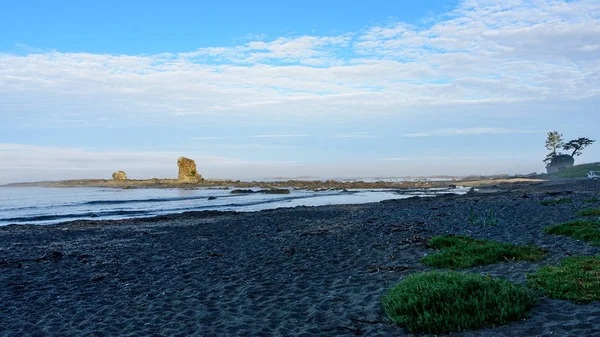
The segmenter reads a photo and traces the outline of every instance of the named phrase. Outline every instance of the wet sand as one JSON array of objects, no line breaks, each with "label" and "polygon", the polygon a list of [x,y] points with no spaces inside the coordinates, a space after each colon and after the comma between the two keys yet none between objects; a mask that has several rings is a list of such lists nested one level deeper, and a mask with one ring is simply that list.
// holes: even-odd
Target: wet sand
[{"label": "wet sand", "polygon": [[[0,226],[0,336],[307,336],[407,336],[406,331],[392,324],[383,313],[380,300],[389,289],[406,275],[432,269],[419,263],[419,258],[437,252],[424,246],[428,237],[450,233],[520,244],[534,243],[548,250],[547,258],[536,262],[510,262],[472,268],[464,271],[488,274],[524,284],[525,274],[533,272],[541,265],[554,264],[566,256],[599,254],[600,248],[570,238],[547,235],[541,230],[544,226],[573,219],[578,210],[594,206],[583,201],[593,196],[600,197],[600,181],[579,180],[571,182],[501,185],[482,193],[387,201],[372,204],[287,208],[250,213],[206,212],[116,221],[80,221],[48,226]],[[600,301],[582,305],[542,297],[529,318],[505,326],[454,334],[460,336],[600,336]],[[468,221],[471,208],[476,215],[493,210],[499,222],[496,226],[478,226]],[[539,202],[561,197],[573,198],[573,204],[543,206]]]}]

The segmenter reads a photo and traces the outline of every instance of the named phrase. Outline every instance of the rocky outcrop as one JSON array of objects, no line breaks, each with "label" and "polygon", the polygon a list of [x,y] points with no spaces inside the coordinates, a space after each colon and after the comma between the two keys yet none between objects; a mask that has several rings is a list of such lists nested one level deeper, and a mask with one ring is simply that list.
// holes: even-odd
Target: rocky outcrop
[{"label": "rocky outcrop", "polygon": [[232,194],[249,194],[253,193],[274,194],[289,194],[291,193],[289,189],[283,189],[272,188],[268,189],[264,189],[255,191],[251,189],[235,189],[230,192]]},{"label": "rocky outcrop", "polygon": [[183,157],[180,157],[177,162],[179,170],[178,179],[180,182],[189,183],[197,183],[203,180],[201,175],[198,174],[195,162],[191,159]]},{"label": "rocky outcrop", "polygon": [[552,158],[551,162],[546,166],[547,172],[548,173],[554,173],[559,171],[573,166],[574,164],[574,159],[573,157],[569,155],[562,154],[556,156]]},{"label": "rocky outcrop", "polygon": [[112,179],[115,180],[120,180],[118,181],[126,180],[128,179],[126,173],[123,171],[117,171],[112,174]]}]

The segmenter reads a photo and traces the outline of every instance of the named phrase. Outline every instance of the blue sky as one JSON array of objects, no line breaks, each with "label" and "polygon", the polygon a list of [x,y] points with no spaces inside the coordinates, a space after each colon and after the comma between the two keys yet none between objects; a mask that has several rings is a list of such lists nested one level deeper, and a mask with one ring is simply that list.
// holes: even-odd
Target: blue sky
[{"label": "blue sky", "polygon": [[[200,171],[205,177],[242,179],[306,175],[322,177],[393,176],[447,174],[451,175],[543,172],[545,132],[559,129],[567,140],[583,136],[598,139],[600,89],[600,3],[596,1],[490,1],[486,0],[401,2],[395,1],[321,1],[243,1],[200,2],[184,1],[118,1],[90,2],[72,1],[27,1],[4,4],[0,16],[0,182],[109,176],[116,169],[126,170],[132,178],[169,177],[176,175],[175,161],[180,154],[196,159]],[[596,144],[585,150],[577,162],[599,161],[600,145]]]},{"label": "blue sky", "polygon": [[416,25],[430,25],[436,16],[444,14],[458,3],[454,0],[426,0],[413,3],[377,0],[369,1],[252,1],[141,1],[137,0],[123,1],[113,0],[98,2],[66,1],[16,1],[3,5],[4,10],[0,14],[0,30],[11,33],[1,37],[0,48],[4,51],[20,52],[19,43],[36,48],[66,52],[81,52],[127,54],[131,55],[191,51],[204,47],[233,46],[260,36],[266,39],[275,39],[282,36],[325,35],[358,31],[369,25],[400,21]]}]

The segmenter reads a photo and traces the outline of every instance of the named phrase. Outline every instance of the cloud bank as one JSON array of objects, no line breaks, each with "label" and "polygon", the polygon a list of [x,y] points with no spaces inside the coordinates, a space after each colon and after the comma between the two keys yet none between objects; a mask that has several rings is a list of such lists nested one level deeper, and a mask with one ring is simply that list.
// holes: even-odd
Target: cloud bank
[{"label": "cloud bank", "polygon": [[[0,119],[5,135],[0,142],[15,143],[11,130],[21,130],[95,128],[109,131],[114,128],[147,126],[148,131],[129,141],[143,148],[161,127],[176,135],[183,126],[196,125],[210,131],[190,138],[199,141],[231,140],[239,135],[254,139],[257,143],[227,144],[224,148],[289,151],[306,147],[289,142],[311,138],[317,120],[321,131],[327,128],[332,140],[367,141],[455,136],[498,135],[521,135],[561,127],[565,133],[585,131],[587,126],[600,121],[598,116],[581,117],[600,103],[600,2],[593,0],[563,1],[552,0],[520,1],[466,0],[434,22],[419,26],[398,22],[368,26],[358,31],[320,36],[286,36],[269,39],[259,35],[251,37],[251,41],[234,46],[216,46],[188,51],[171,51],[150,55],[121,55],[43,51],[28,47],[26,55],[0,53]],[[362,148],[354,143],[350,149],[375,160],[379,158],[414,158],[401,153],[395,157],[383,152],[372,156],[373,149]],[[299,155],[299,162],[331,157],[321,144],[312,144],[313,154]],[[249,160],[236,155],[222,156],[197,150],[199,158],[232,157],[241,162]],[[119,162],[118,156],[95,153],[94,158]],[[142,158],[160,156],[147,145]],[[395,132],[385,129],[395,123],[405,129]],[[166,151],[177,152],[179,144],[166,145]],[[280,162],[274,151],[268,162]],[[46,146],[43,138],[34,142],[39,146]],[[78,167],[66,160],[65,167]],[[73,158],[82,154],[69,152]]]}]

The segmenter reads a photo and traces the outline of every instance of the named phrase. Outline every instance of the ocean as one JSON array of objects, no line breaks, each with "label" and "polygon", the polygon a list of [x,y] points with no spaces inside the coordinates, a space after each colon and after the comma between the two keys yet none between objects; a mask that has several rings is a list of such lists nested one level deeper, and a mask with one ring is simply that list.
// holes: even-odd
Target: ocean
[{"label": "ocean", "polygon": [[248,212],[285,207],[368,203],[391,199],[402,199],[416,196],[429,197],[445,193],[464,194],[469,190],[465,187],[400,190],[378,189],[360,189],[345,191],[332,190],[328,191],[290,190],[290,194],[283,195],[258,193],[242,194],[232,194],[231,190],[202,188],[192,189],[131,189],[86,187],[74,188],[16,187],[0,187],[0,226],[11,224],[37,224],[42,225],[74,220],[101,220],[146,217],[190,211],[214,210]]}]

